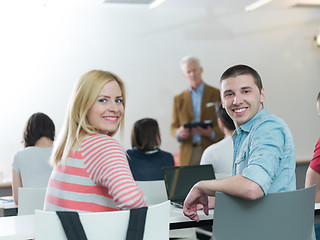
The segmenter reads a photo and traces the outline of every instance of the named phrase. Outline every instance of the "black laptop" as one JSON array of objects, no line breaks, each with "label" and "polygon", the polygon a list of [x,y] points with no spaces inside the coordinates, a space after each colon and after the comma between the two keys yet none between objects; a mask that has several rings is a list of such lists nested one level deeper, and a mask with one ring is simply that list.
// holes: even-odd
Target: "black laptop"
[{"label": "black laptop", "polygon": [[198,182],[202,180],[210,180],[215,179],[215,176],[213,168],[211,164],[204,165],[180,166],[173,166],[161,168],[163,169],[164,180],[168,198],[172,204],[178,207],[183,207],[183,202],[193,185]]}]

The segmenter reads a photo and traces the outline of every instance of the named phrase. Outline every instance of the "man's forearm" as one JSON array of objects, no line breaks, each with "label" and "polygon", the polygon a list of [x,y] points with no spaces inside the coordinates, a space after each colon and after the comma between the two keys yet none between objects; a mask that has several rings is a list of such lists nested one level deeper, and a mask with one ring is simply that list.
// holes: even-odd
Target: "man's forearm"
[{"label": "man's forearm", "polygon": [[197,183],[195,187],[199,189],[199,191],[205,194],[210,196],[214,196],[216,191],[225,193],[231,195],[247,199],[253,200],[264,196],[264,192],[258,184],[240,175],[236,175],[234,176],[217,180],[208,180]]}]

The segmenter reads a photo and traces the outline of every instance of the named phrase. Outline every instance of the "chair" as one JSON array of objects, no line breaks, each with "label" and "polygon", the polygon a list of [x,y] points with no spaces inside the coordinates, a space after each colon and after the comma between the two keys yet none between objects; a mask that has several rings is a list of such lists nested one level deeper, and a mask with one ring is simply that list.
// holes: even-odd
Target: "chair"
[{"label": "chair", "polygon": [[257,240],[285,240],[315,240],[314,227],[314,213],[315,191],[315,186],[312,187],[289,192],[271,193],[264,197],[253,201],[239,198],[219,192],[216,193],[215,207],[214,212],[213,235],[212,240],[232,240],[236,239]]},{"label": "chair", "polygon": [[18,215],[23,215],[34,214],[34,210],[37,209],[42,210],[44,205],[44,201],[46,192],[46,188],[19,188],[18,191]]},{"label": "chair", "polygon": [[[143,193],[146,198],[147,204],[150,206],[163,202],[168,200],[165,185],[164,180],[157,180],[155,181],[135,181],[137,185]],[[196,233],[194,228],[188,228],[186,229],[182,229],[170,230],[170,238],[173,238],[177,240],[192,240],[196,239]]]},{"label": "chair", "polygon": [[[92,213],[79,213],[80,219],[86,234],[88,240],[101,239],[110,239],[125,240],[128,226],[130,210],[124,210],[122,211]],[[170,206],[170,202],[168,201],[149,207],[147,214],[144,236],[143,240],[158,240],[169,239],[169,226]],[[48,212],[40,210],[36,210],[35,217],[35,239],[40,240],[55,240],[57,239],[62,240],[67,239],[58,216],[55,212]]]},{"label": "chair", "polygon": [[141,190],[146,198],[147,203],[150,207],[150,205],[158,204],[164,202],[168,200],[166,191],[165,186],[165,184],[163,180],[157,180],[155,181],[135,181],[140,190]]}]

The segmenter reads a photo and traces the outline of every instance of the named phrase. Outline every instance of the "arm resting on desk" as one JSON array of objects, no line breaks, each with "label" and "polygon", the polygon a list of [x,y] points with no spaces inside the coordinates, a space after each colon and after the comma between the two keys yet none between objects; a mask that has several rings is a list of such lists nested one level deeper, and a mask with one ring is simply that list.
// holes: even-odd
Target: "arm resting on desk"
[{"label": "arm resting on desk", "polygon": [[210,180],[202,181],[196,184],[200,191],[201,192],[207,195],[214,196],[216,191],[220,192],[250,200],[254,200],[263,197],[264,193],[260,186],[256,183],[240,175],[236,175],[234,176],[217,180]]},{"label": "arm resting on desk", "polygon": [[197,205],[202,203],[204,213],[208,216],[208,196],[214,196],[217,191],[220,192],[250,200],[254,200],[263,197],[264,193],[260,186],[256,183],[240,175],[236,175],[234,176],[217,180],[211,180],[201,181],[194,185],[190,191],[184,202],[184,206],[183,211],[186,216],[195,221],[199,221],[197,210]]}]

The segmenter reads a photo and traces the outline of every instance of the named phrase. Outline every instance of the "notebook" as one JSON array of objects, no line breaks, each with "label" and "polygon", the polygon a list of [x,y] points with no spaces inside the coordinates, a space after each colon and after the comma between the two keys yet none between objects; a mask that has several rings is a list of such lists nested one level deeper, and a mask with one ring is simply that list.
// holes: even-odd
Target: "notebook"
[{"label": "notebook", "polygon": [[183,207],[183,202],[193,185],[199,181],[204,180],[210,180],[215,179],[215,176],[213,168],[211,164],[207,164],[205,165],[181,166],[177,166],[163,167],[163,172],[165,185],[168,198],[172,204],[178,207]]}]

